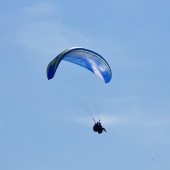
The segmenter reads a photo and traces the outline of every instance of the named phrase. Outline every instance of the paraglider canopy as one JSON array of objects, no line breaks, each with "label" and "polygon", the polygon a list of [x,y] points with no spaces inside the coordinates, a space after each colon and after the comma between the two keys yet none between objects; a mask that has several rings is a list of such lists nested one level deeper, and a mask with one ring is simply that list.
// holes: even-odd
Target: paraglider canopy
[{"label": "paraglider canopy", "polygon": [[47,71],[47,77],[49,80],[53,78],[58,67],[60,62],[63,60],[76,64],[92,72],[106,83],[110,82],[112,75],[111,68],[103,57],[95,52],[81,47],[74,47],[65,50],[62,52],[48,64]]}]

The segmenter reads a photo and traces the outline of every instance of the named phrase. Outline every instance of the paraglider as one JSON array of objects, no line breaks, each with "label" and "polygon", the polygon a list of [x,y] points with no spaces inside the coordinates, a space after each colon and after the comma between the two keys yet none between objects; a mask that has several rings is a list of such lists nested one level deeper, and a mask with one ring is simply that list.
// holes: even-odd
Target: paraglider
[{"label": "paraglider", "polygon": [[105,128],[103,128],[103,126],[101,124],[100,120],[97,122],[96,123],[94,119],[94,123],[93,130],[94,132],[98,132],[100,135],[103,131],[107,132]]},{"label": "paraglider", "polygon": [[[111,81],[112,75],[111,69],[107,62],[102,56],[95,52],[91,50],[85,48],[79,47],[72,47],[74,48],[69,48],[65,50],[62,52],[48,64],[47,69],[47,76],[48,80],[52,79],[55,75],[57,69],[59,65],[62,60],[70,62],[78,65],[90,71],[100,78],[103,82],[107,83]],[[94,131],[99,133],[100,134],[104,131],[106,132],[105,128],[103,128],[100,122],[99,120],[99,122],[95,123],[93,127],[93,129]]]}]

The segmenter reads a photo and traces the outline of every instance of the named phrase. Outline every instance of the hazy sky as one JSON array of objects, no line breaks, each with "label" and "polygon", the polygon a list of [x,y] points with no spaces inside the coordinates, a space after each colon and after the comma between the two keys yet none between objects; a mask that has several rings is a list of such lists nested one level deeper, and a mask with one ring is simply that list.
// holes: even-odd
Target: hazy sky
[{"label": "hazy sky", "polygon": [[[169,49],[170,45],[170,2],[166,0],[159,1],[143,0],[121,0],[117,1],[113,0],[104,1],[90,0],[83,1],[79,0],[69,1],[59,0],[41,1],[37,0],[23,1],[18,0],[14,1],[7,0],[1,2],[0,9],[0,71],[1,75],[0,86],[0,169],[5,170],[88,170],[92,169],[105,170],[170,170],[170,164],[170,53]],[[67,48],[75,46],[81,46],[95,51],[103,56],[111,67],[113,76],[110,83],[104,84],[100,79],[90,72],[73,64],[63,61],[58,68],[55,78],[49,81],[46,77],[46,68],[48,64],[54,57]],[[92,131],[93,122],[92,117],[100,118],[108,132],[98,135]]]}]

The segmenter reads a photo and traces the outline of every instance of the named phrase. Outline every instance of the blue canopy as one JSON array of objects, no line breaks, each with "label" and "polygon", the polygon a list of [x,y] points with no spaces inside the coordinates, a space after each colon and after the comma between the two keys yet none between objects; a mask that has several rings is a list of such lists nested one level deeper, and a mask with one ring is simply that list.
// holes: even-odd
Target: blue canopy
[{"label": "blue canopy", "polygon": [[76,64],[85,68],[89,70],[99,77],[100,78],[106,83],[110,82],[112,75],[111,68],[103,57],[95,52],[84,48],[78,47],[75,47],[64,50],[63,52],[62,52],[48,64],[47,71],[47,77],[48,79],[52,79],[53,78],[58,67],[60,62],[63,60]]}]

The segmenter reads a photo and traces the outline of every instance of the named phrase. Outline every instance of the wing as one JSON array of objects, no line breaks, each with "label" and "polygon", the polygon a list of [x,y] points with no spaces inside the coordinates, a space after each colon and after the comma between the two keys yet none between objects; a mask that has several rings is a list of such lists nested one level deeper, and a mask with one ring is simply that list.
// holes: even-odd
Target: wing
[{"label": "wing", "polygon": [[103,57],[95,52],[84,48],[78,47],[75,47],[67,49],[61,53],[48,64],[47,71],[47,77],[48,79],[52,79],[53,78],[58,67],[60,62],[63,60],[76,64],[92,72],[97,76],[102,79],[105,83],[108,83],[111,79],[112,75],[111,68]]}]

